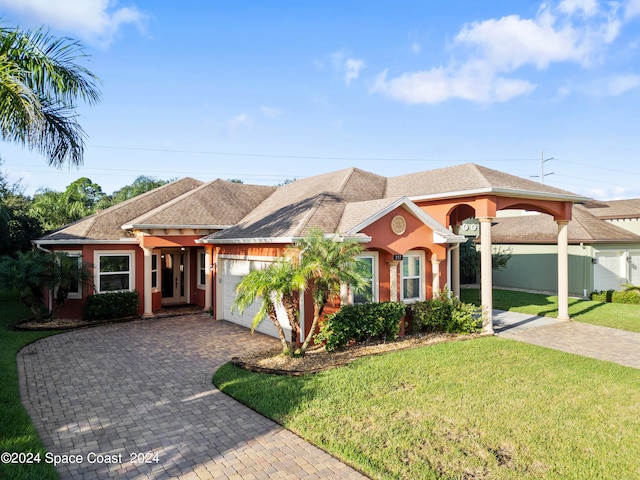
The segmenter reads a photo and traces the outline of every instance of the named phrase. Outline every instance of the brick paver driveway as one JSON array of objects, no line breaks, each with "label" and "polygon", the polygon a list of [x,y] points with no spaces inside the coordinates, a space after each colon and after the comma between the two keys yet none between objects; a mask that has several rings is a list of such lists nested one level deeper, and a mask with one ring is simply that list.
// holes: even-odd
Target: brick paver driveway
[{"label": "brick paver driveway", "polygon": [[144,320],[71,332],[43,339],[23,349],[18,356],[22,399],[45,445],[51,454],[64,456],[58,469],[63,479],[129,478],[144,479],[188,478],[192,479],[221,478],[259,479],[264,478],[365,478],[360,474],[286,430],[221,393],[211,383],[212,373],[233,356],[255,349],[278,345],[277,340],[258,334],[250,338],[247,330],[223,321],[215,321],[203,314],[156,320]]}]

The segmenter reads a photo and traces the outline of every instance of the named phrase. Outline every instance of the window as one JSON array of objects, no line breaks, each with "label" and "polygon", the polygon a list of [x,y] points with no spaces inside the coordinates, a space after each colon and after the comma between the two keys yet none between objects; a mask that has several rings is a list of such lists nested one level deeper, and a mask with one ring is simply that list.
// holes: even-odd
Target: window
[{"label": "window", "polygon": [[153,254],[151,258],[151,284],[152,289],[157,289],[158,287],[158,254]]},{"label": "window", "polygon": [[82,257],[80,252],[64,252],[68,258],[75,261],[77,265],[77,270],[78,274],[76,278],[71,282],[69,286],[68,299],[82,299],[82,286],[80,281],[82,265]]},{"label": "window", "polygon": [[206,283],[206,256],[204,250],[198,250],[198,287],[204,288]]},{"label": "window", "polygon": [[358,256],[357,260],[361,269],[361,274],[368,280],[369,284],[359,291],[354,291],[352,286],[350,289],[350,302],[356,304],[375,302],[378,300],[377,283],[377,254],[367,254],[365,255]]},{"label": "window", "polygon": [[409,253],[404,255],[402,263],[401,282],[401,292],[402,300],[406,302],[421,300],[423,300],[423,276],[422,272],[423,256],[421,253],[413,253]]},{"label": "window", "polygon": [[133,290],[133,254],[128,252],[108,253],[104,253],[96,252],[96,280],[97,292],[101,293],[115,291],[128,291]]}]

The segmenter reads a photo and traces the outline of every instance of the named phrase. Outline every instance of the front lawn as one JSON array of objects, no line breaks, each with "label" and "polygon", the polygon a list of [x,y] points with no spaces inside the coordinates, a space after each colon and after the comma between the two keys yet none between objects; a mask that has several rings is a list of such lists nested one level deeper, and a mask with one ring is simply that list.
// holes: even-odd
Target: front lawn
[{"label": "front lawn", "polygon": [[[640,305],[636,305],[600,302],[575,298],[569,298],[569,315],[574,320],[586,323],[636,332],[640,332]],[[557,317],[557,296],[501,289],[493,289],[493,308],[497,309],[543,316]],[[461,301],[480,305],[478,289],[461,289]]]},{"label": "front lawn", "polygon": [[348,366],[313,375],[290,377],[251,373],[228,364],[215,373],[214,382],[222,390],[374,478],[531,479],[640,478],[640,370],[630,368],[495,337],[487,337],[474,340],[446,343],[357,360]]},{"label": "front lawn", "polygon": [[40,453],[41,462],[28,465],[8,464],[0,462],[0,478],[13,479],[58,479],[58,474],[51,465],[44,462],[44,456],[46,452],[20,400],[16,356],[18,351],[26,345],[38,339],[57,333],[53,331],[44,331],[32,332],[11,330],[11,326],[19,319],[29,317],[29,311],[22,305],[14,294],[0,293],[0,372],[0,442],[0,452]]}]

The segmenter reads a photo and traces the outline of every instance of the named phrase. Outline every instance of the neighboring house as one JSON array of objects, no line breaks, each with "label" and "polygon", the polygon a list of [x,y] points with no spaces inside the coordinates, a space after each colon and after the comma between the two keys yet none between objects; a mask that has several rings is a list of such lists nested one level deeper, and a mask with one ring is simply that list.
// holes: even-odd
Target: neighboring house
[{"label": "neighboring house", "polygon": [[[573,219],[568,228],[569,246],[569,292],[573,295],[586,297],[593,291],[622,289],[624,284],[640,285],[640,199],[602,202],[593,201],[573,206]],[[512,256],[504,270],[494,272],[494,284],[498,286],[554,291],[557,287],[557,266],[555,260],[557,249],[555,243],[553,219],[548,215],[526,212],[517,216],[497,217],[493,230],[493,243],[511,252]]]},{"label": "neighboring house", "polygon": [[[218,180],[207,183],[188,178],[171,183],[74,223],[34,241],[39,248],[68,252],[93,264],[96,293],[117,290],[138,290],[140,297],[140,314],[148,318],[164,307],[177,304],[195,304],[213,312],[215,317],[249,326],[254,312],[250,307],[242,316],[231,310],[237,283],[252,269],[259,268],[283,255],[286,248],[313,228],[361,242],[365,250],[360,259],[370,265],[371,287],[364,297],[377,301],[415,301],[429,298],[447,283],[455,294],[459,292],[459,245],[466,238],[453,233],[466,218],[479,218],[483,244],[482,305],[491,310],[491,223],[499,210],[515,208],[540,211],[552,215],[557,225],[560,316],[568,318],[566,225],[571,219],[572,203],[589,200],[578,195],[473,164],[457,166],[388,178],[354,168],[337,171],[303,179],[278,187],[247,185]],[[60,315],[80,317],[85,297],[92,291],[76,291],[70,298]],[[301,302],[303,334],[311,321],[310,299],[304,295]],[[276,334],[270,322],[262,322],[258,330],[271,335]],[[341,302],[357,301],[345,285]],[[485,329],[492,332],[490,323]]]}]

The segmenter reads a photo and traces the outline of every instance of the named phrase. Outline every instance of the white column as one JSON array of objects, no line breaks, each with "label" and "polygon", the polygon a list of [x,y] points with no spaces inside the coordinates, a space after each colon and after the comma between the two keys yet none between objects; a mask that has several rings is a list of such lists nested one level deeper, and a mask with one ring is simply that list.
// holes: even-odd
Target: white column
[{"label": "white column", "polygon": [[398,281],[397,283],[398,275],[398,267],[399,261],[389,261],[390,275],[390,302],[398,302]]},{"label": "white column", "polygon": [[212,306],[212,298],[213,276],[212,253],[212,247],[207,245],[205,248],[205,260],[204,258],[205,266],[205,302],[204,307],[205,311],[209,310]]},{"label": "white column", "polygon": [[569,320],[568,307],[568,221],[564,220],[557,221],[558,227],[558,238],[557,242],[558,248],[558,320]]},{"label": "white column", "polygon": [[152,249],[150,248],[143,247],[144,257],[144,306],[143,317],[154,317],[152,306]]},{"label": "white column", "polygon": [[431,261],[432,265],[432,297],[435,298],[440,290],[440,272],[439,268],[441,260],[437,259],[436,255],[432,255]]},{"label": "white column", "polygon": [[460,244],[457,244],[454,248],[450,249],[451,263],[451,277],[450,281],[451,285],[451,291],[453,295],[458,298],[460,297]]},{"label": "white column", "polygon": [[494,334],[492,319],[492,255],[491,224],[492,218],[479,218],[480,226],[481,252],[481,300],[482,306],[486,314],[486,317],[483,323],[483,334]]}]

